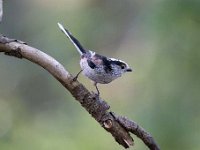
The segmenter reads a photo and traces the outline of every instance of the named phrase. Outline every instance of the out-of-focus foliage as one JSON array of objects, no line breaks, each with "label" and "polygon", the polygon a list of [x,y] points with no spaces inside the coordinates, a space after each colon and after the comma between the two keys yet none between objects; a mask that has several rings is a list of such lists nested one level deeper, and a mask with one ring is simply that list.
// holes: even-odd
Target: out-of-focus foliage
[{"label": "out-of-focus foliage", "polygon": [[[0,25],[0,33],[10,37],[22,40],[54,57],[64,65],[71,73],[76,74],[80,69],[78,61],[79,56],[74,47],[58,29],[57,22],[63,23],[81,42],[86,48],[93,49],[102,54],[126,60],[135,71],[124,76],[108,85],[100,85],[101,96],[110,104],[113,111],[126,116],[134,120],[152,134],[162,149],[171,150],[189,149],[196,150],[200,149],[200,58],[200,0],[152,0],[148,1],[138,0],[86,0],[82,1],[72,0],[37,0],[33,1],[21,0],[15,1],[4,1],[4,14],[3,21]],[[111,150],[122,149],[107,132],[103,130],[57,81],[43,69],[36,65],[25,60],[21,60],[0,54],[0,150],[52,150],[56,149],[63,150],[76,150],[80,149],[85,150],[104,149]],[[90,89],[95,90],[90,81],[81,75],[79,79]],[[135,138],[135,149],[147,149],[141,141]]]}]

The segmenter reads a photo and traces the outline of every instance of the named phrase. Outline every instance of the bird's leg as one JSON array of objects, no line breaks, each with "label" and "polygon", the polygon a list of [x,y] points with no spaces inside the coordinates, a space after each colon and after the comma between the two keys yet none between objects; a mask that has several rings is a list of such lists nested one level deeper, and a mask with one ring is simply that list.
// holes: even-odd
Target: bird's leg
[{"label": "bird's leg", "polygon": [[78,77],[83,70],[80,70],[77,75],[73,78],[73,81],[76,81]]},{"label": "bird's leg", "polygon": [[97,86],[97,82],[94,82],[94,85],[97,91],[97,96],[101,95],[100,94],[99,90]]}]

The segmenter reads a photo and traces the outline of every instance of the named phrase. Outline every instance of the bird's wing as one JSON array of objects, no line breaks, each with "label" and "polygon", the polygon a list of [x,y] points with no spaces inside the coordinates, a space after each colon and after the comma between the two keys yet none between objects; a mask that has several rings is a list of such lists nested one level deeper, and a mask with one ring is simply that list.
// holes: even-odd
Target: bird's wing
[{"label": "bird's wing", "polygon": [[106,71],[104,72],[108,72],[112,71],[111,63],[112,65],[111,59],[110,61],[107,57],[97,54],[95,54],[92,58],[91,56],[91,61],[96,67],[103,66],[104,70]]}]

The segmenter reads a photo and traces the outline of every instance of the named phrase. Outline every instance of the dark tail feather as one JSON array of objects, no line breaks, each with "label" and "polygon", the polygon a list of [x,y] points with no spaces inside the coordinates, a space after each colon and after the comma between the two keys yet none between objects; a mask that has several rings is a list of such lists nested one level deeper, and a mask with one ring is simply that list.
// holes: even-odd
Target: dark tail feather
[{"label": "dark tail feather", "polygon": [[74,45],[80,54],[80,55],[84,55],[82,54],[86,53],[86,51],[82,46],[78,40],[74,37],[73,38],[72,34],[59,23],[58,24],[58,25],[61,30],[70,40]]}]

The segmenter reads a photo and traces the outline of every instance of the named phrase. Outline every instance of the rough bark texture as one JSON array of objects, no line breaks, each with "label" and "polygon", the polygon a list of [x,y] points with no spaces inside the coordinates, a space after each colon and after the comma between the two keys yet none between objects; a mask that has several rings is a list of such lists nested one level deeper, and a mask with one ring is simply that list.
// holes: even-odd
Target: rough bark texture
[{"label": "rough bark texture", "polygon": [[117,142],[124,147],[128,148],[135,143],[129,133],[132,133],[136,135],[152,150],[159,150],[159,148],[153,139],[152,136],[145,131],[134,122],[130,120],[125,117],[118,116],[113,113],[108,111],[110,107],[107,103],[95,94],[90,92],[79,82],[73,80],[74,77],[67,71],[65,69],[60,63],[50,56],[39,50],[35,48],[29,46],[24,42],[2,36],[0,36],[0,52],[4,52],[5,54],[10,56],[14,56],[18,58],[24,58],[29,60],[37,64],[45,69],[57,79],[73,96],[92,116],[95,120],[99,122],[102,127],[107,131],[110,132]]}]

